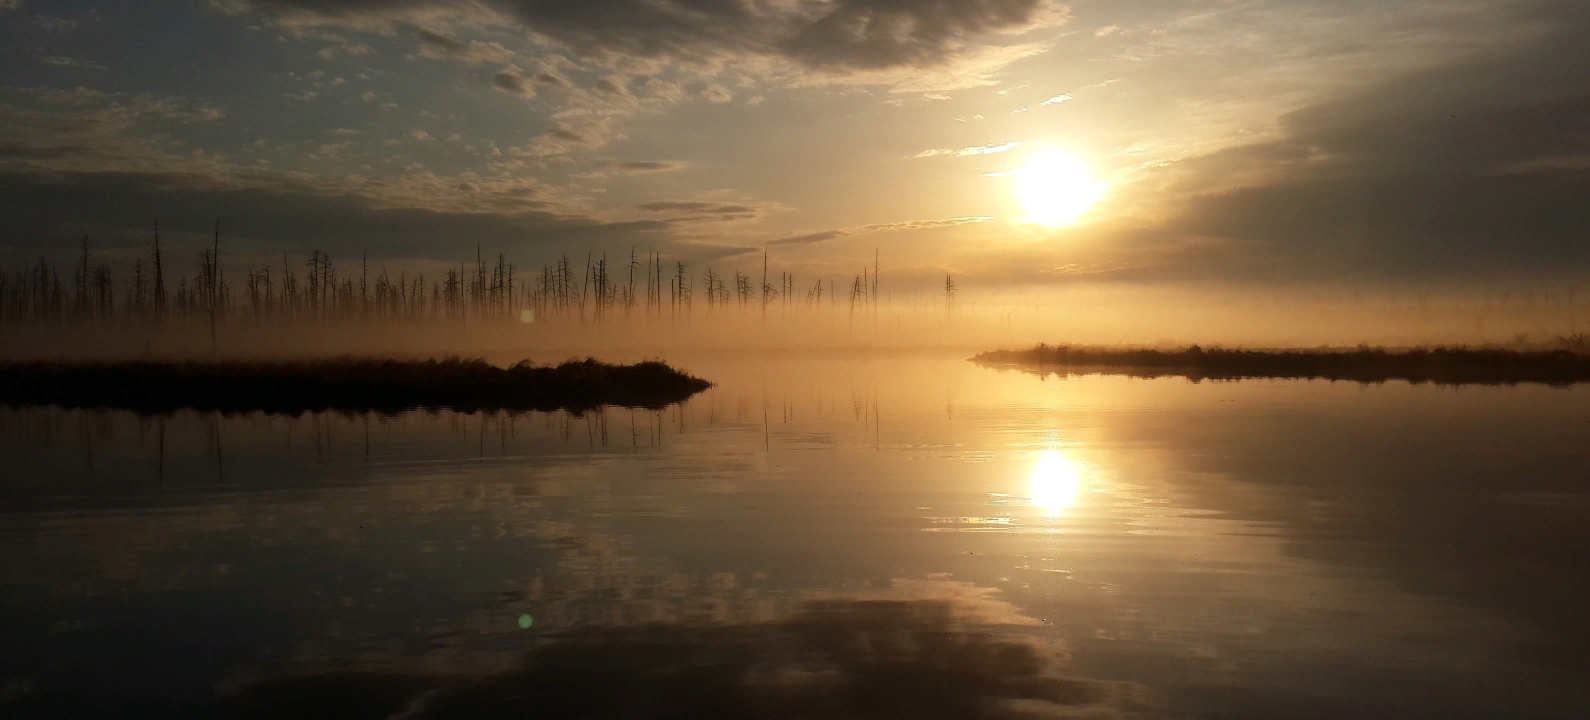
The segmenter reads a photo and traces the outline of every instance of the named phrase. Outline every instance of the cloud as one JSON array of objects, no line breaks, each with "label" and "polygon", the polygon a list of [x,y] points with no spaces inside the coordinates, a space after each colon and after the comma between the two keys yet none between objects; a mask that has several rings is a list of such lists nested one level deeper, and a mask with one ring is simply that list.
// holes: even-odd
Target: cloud
[{"label": "cloud", "polygon": [[611,126],[617,114],[611,113],[604,114],[581,108],[572,108],[554,114],[552,122],[543,133],[535,137],[524,147],[511,148],[509,153],[540,159],[566,155],[577,150],[591,150],[625,137]]},{"label": "cloud", "polygon": [[404,25],[425,29],[437,38],[446,38],[435,29],[446,25],[512,26],[528,30],[534,40],[599,64],[615,67],[643,63],[721,67],[737,58],[760,58],[834,80],[889,71],[943,68],[986,57],[985,47],[1039,28],[1056,26],[1068,18],[1067,10],[1046,0],[922,0],[906,3],[889,0],[833,0],[823,3],[657,2],[634,0],[363,0],[354,4],[332,0],[211,0],[211,4],[227,12],[259,12],[290,32],[306,33],[318,27],[339,26],[361,31],[390,33]]},{"label": "cloud", "polygon": [[[674,219],[649,218],[617,222],[594,219],[559,188],[513,174],[492,172],[439,175],[414,167],[388,175],[323,174],[309,167],[273,170],[259,163],[262,150],[281,160],[288,146],[270,147],[264,139],[237,152],[246,165],[235,164],[219,153],[160,138],[174,126],[214,122],[225,113],[172,98],[77,88],[68,90],[0,88],[0,210],[9,219],[4,247],[50,249],[64,237],[89,232],[111,244],[141,242],[150,214],[158,215],[180,244],[179,230],[195,231],[205,218],[226,217],[242,247],[318,248],[339,253],[370,249],[405,257],[448,257],[455,250],[452,230],[466,229],[491,244],[569,250],[589,244],[620,246],[638,243],[663,249],[671,246]],[[327,140],[301,149],[292,159],[307,164],[353,155],[358,149],[347,140],[359,133],[346,127],[322,131]],[[681,164],[658,160],[619,164],[628,172],[658,172]],[[707,214],[723,219],[753,215],[758,206],[720,208]],[[431,134],[412,130],[403,139],[427,139]]]},{"label": "cloud", "polygon": [[570,81],[548,68],[544,68],[533,72],[511,64],[494,75],[493,86],[497,89],[526,98],[534,98],[542,91],[550,91],[569,97],[577,97],[581,94]]},{"label": "cloud", "polygon": [[823,242],[852,234],[848,231],[836,229],[783,236],[779,238],[769,241],[769,245],[779,246],[790,245],[803,245]]},{"label": "cloud", "polygon": [[373,48],[363,43],[351,43],[346,42],[324,47],[315,54],[324,60],[331,61],[341,57],[358,57],[368,55],[374,52]]},{"label": "cloud", "polygon": [[534,75],[532,80],[541,86],[564,90],[572,89],[573,85],[566,79],[553,73],[545,72],[541,72]]},{"label": "cloud", "polygon": [[492,81],[493,87],[499,90],[526,98],[532,98],[536,96],[536,90],[530,79],[521,74],[522,70],[516,66],[508,66],[510,67],[495,74]]},{"label": "cloud", "polygon": [[[199,240],[214,217],[226,218],[235,253],[241,249],[290,248],[301,253],[315,247],[341,257],[369,251],[373,257],[457,258],[457,237],[464,235],[490,246],[549,255],[590,246],[667,245],[666,225],[657,221],[608,222],[547,209],[532,188],[482,178],[466,179],[420,175],[354,184],[313,177],[294,178],[283,174],[219,177],[180,172],[111,172],[34,174],[0,171],[0,210],[8,217],[8,243],[14,247],[50,248],[66,229],[93,231],[97,242],[138,246],[146,238],[150,215],[157,215],[177,245],[186,237]],[[313,245],[306,244],[305,229],[316,229]],[[444,202],[425,202],[426,197],[444,197]]]},{"label": "cloud", "polygon": [[1098,28],[1094,33],[1094,37],[1105,37],[1114,34],[1120,30],[1119,26],[1111,25]]},{"label": "cloud", "polygon": [[64,56],[46,56],[39,59],[44,64],[54,67],[74,69],[105,70],[105,67],[87,59]]},{"label": "cloud", "polygon": [[814,244],[844,237],[881,232],[940,229],[990,221],[995,218],[983,216],[970,216],[933,220],[921,220],[892,223],[874,224],[850,228],[834,229],[783,236],[769,241],[768,244],[777,246]]},{"label": "cloud", "polygon": [[1282,117],[1278,137],[1175,163],[1155,172],[1156,179],[1181,196],[1175,213],[1156,231],[1168,238],[1206,238],[1223,248],[1241,248],[1244,261],[1226,269],[1231,254],[1215,254],[1182,266],[1183,271],[1233,275],[1282,281],[1304,278],[1458,279],[1518,272],[1538,278],[1590,270],[1590,202],[1590,167],[1557,159],[1590,155],[1590,91],[1582,80],[1590,71],[1590,48],[1581,39],[1590,29],[1590,8],[1535,7],[1556,31],[1515,46],[1478,54],[1322,100]]},{"label": "cloud", "polygon": [[318,145],[314,151],[308,155],[308,159],[323,159],[341,154],[352,147],[350,142],[341,142],[339,143],[326,143]]},{"label": "cloud", "polygon": [[40,14],[34,17],[34,25],[49,33],[67,32],[76,29],[79,24],[77,20],[69,18],[52,16]]},{"label": "cloud", "polygon": [[1065,102],[1073,99],[1072,95],[1068,93],[1064,93],[1062,94],[1056,95],[1040,103],[1041,106],[1049,106]]},{"label": "cloud", "polygon": [[416,30],[416,36],[420,42],[420,50],[416,53],[417,57],[428,59],[444,60],[467,66],[498,65],[511,63],[516,57],[515,53],[496,42],[464,41],[422,28]]},{"label": "cloud", "polygon": [[773,203],[725,203],[701,201],[656,201],[635,205],[637,209],[649,212],[658,213],[670,212],[683,214],[668,218],[666,222],[674,224],[693,223],[713,223],[756,219],[766,211],[780,206]]},{"label": "cloud", "polygon": [[219,108],[196,106],[176,98],[144,94],[112,93],[80,87],[67,90],[44,88],[0,88],[0,148],[0,170],[66,172],[99,168],[169,167],[169,161],[159,145],[132,135],[137,130],[171,130],[173,125],[189,126],[215,123],[227,117]]},{"label": "cloud", "polygon": [[408,135],[414,140],[423,142],[435,139],[427,132],[421,129],[415,129]]},{"label": "cloud", "polygon": [[613,167],[621,171],[631,173],[652,173],[673,171],[683,168],[685,163],[674,161],[632,161],[615,164]]},{"label": "cloud", "polygon": [[695,201],[658,201],[636,205],[637,209],[655,212],[668,211],[682,211],[706,213],[741,213],[753,210],[750,206],[742,205]]},{"label": "cloud", "polygon": [[652,98],[670,103],[679,101],[685,97],[685,93],[681,85],[657,78],[650,78],[644,85],[647,92]]},{"label": "cloud", "polygon": [[1024,144],[1023,142],[1009,142],[1011,143],[991,144],[962,148],[958,150],[946,148],[924,150],[913,157],[918,159],[946,155],[952,155],[960,157],[1001,153],[1014,149]]},{"label": "cloud", "polygon": [[627,87],[627,79],[616,76],[609,76],[599,79],[595,84],[594,89],[599,92],[615,96],[628,97],[632,96]]}]

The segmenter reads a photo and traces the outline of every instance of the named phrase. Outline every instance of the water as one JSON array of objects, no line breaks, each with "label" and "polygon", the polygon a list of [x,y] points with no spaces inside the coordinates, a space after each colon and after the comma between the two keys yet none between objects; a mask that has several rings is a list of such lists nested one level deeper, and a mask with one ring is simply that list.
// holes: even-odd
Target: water
[{"label": "water", "polygon": [[[701,716],[854,716],[1397,717],[1583,717],[1589,709],[1590,600],[1590,388],[1381,386],[1280,381],[1217,383],[1093,376],[1064,379],[977,367],[957,357],[905,356],[863,359],[680,358],[678,364],[719,384],[681,407],[586,414],[232,417],[184,414],[165,419],[51,409],[0,410],[0,697],[22,716],[228,714],[296,698],[333,717],[423,715],[619,715],[623,708],[693,707]],[[338,681],[354,671],[391,691]]]}]

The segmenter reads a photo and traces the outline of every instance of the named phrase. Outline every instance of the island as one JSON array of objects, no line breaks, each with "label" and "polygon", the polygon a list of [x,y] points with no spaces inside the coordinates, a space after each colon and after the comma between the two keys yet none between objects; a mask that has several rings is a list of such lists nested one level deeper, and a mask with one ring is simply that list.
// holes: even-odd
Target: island
[{"label": "island", "polygon": [[408,360],[341,357],[299,361],[175,361],[73,362],[37,361],[0,363],[0,404],[15,406],[55,405],[70,408],[100,408],[159,414],[184,409],[238,413],[298,414],[323,411],[398,413],[414,409],[447,409],[455,411],[583,411],[609,406],[655,409],[686,400],[712,384],[658,361],[614,365],[589,358],[542,366],[525,360],[505,368],[477,359]]}]

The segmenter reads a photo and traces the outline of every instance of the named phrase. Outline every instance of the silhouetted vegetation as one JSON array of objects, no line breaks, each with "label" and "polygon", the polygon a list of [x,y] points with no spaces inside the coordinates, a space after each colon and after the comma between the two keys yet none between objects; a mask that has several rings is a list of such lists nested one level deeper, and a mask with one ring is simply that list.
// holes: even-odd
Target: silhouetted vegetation
[{"label": "silhouetted vegetation", "polygon": [[1527,351],[1493,348],[1439,347],[1393,351],[1377,348],[1260,351],[1193,346],[1176,350],[1091,348],[1079,346],[1041,344],[1031,349],[990,351],[975,355],[971,361],[986,365],[1015,365],[1041,372],[1122,374],[1140,377],[1183,376],[1196,379],[1291,378],[1346,380],[1369,383],[1396,379],[1444,384],[1500,384],[1537,383],[1561,385],[1590,381],[1590,355],[1569,350]]},{"label": "silhouetted vegetation", "polygon": [[[660,254],[630,252],[626,268],[619,269],[606,253],[588,253],[579,276],[567,254],[527,275],[503,254],[487,258],[477,246],[473,264],[460,263],[436,274],[390,272],[382,265],[372,269],[364,256],[353,269],[340,268],[329,255],[317,249],[297,262],[284,254],[280,264],[248,264],[242,267],[243,286],[235,287],[223,262],[220,222],[197,256],[194,276],[174,276],[162,251],[158,223],[143,256],[133,260],[119,286],[110,265],[94,261],[87,236],[67,278],[45,258],[0,275],[0,323],[58,323],[116,319],[159,322],[198,318],[212,325],[229,322],[333,322],[387,320],[470,320],[559,318],[598,321],[613,315],[686,316],[693,312],[698,278],[683,261],[666,262]],[[777,304],[792,308],[798,304],[794,273],[783,271],[778,286],[770,282],[766,254],[759,296],[750,276],[735,272],[732,283],[713,267],[704,269],[701,296],[709,308],[767,309]],[[850,310],[878,307],[879,294],[876,256],[873,268],[864,267],[851,284]],[[819,307],[822,296],[820,279],[806,295],[806,307]],[[838,305],[830,291],[830,305]]]},{"label": "silhouetted vegetation", "polygon": [[404,361],[345,357],[301,362],[153,362],[81,363],[36,362],[0,364],[0,403],[14,406],[29,405],[122,409],[145,413],[164,413],[186,408],[203,411],[284,413],[291,414],[323,410],[397,412],[417,408],[444,408],[467,412],[478,410],[586,410],[605,405],[658,408],[686,399],[712,384],[656,361],[617,366],[590,359],[569,361],[553,366],[540,366],[524,361],[505,369],[480,360]]}]

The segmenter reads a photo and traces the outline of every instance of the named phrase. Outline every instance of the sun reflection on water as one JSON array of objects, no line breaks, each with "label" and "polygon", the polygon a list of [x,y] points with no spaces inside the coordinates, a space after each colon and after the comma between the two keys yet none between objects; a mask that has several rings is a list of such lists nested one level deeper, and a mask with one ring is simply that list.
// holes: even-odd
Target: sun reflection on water
[{"label": "sun reflection on water", "polygon": [[1056,450],[1039,451],[1030,481],[1030,501],[1033,506],[1043,509],[1049,516],[1074,506],[1081,481],[1081,474],[1077,465]]}]

